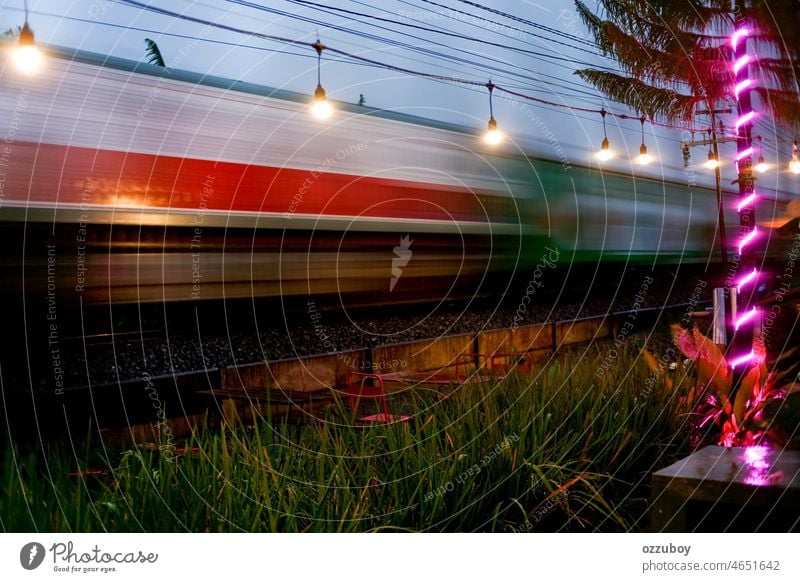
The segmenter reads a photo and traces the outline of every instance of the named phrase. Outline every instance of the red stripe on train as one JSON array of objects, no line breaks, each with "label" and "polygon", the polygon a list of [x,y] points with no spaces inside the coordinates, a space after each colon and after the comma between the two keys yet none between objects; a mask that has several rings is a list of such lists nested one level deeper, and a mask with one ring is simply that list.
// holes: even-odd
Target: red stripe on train
[{"label": "red stripe on train", "polygon": [[[147,207],[196,210],[251,211],[331,215],[484,221],[502,208],[504,214],[509,200],[484,192],[479,193],[462,188],[400,180],[281,168],[88,148],[19,142],[9,146],[3,196],[7,200],[53,203],[95,204],[129,208]],[[495,220],[511,217],[491,216]]]}]

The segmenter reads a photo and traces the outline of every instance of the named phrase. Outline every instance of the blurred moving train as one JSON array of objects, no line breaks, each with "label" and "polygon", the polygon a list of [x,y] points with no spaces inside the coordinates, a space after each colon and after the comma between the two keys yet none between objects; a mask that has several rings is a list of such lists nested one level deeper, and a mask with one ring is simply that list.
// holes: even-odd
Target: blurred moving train
[{"label": "blurred moving train", "polygon": [[[562,262],[653,261],[672,263],[706,259],[712,251],[717,219],[715,196],[712,190],[688,187],[682,174],[669,181],[614,173],[562,161],[509,143],[496,148],[482,143],[475,129],[339,102],[335,116],[325,124],[309,116],[307,95],[77,51],[51,50],[41,70],[29,77],[15,71],[4,48],[0,92],[0,227],[4,242],[2,286],[4,294],[57,294],[60,302],[125,303],[330,294],[377,302],[407,302],[473,295],[493,286],[501,289],[517,275],[524,275],[548,249],[558,249]],[[774,215],[786,201],[778,198],[765,214]],[[565,152],[575,159],[586,153]]]}]

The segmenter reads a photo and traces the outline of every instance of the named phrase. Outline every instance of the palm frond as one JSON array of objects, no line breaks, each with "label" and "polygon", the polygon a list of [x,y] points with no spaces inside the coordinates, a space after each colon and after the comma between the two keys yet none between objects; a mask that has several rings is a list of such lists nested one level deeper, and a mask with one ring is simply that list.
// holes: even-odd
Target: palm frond
[{"label": "palm frond", "polygon": [[758,79],[763,85],[770,86],[783,91],[792,91],[796,90],[800,76],[800,64],[786,59],[766,58],[762,57],[754,61],[750,66],[750,74],[751,78]]},{"label": "palm frond", "polygon": [[639,39],[647,39],[648,45],[666,52],[677,51],[687,51],[691,47],[696,46],[703,37],[698,34],[683,30],[660,18],[654,18],[655,14],[651,12],[647,13],[633,9],[629,1],[613,0],[607,0],[603,4],[611,20],[616,23],[627,32]]},{"label": "palm frond", "polygon": [[596,16],[584,3],[579,0],[575,0],[576,9],[579,16],[594,38],[595,42],[604,53],[607,53],[611,47],[604,45],[604,38],[602,32],[603,20]]},{"label": "palm frond", "polygon": [[608,4],[621,4],[628,10],[638,12],[646,11],[649,17],[655,20],[668,23],[680,30],[702,32],[715,31],[727,34],[730,23],[730,14],[731,6],[729,0],[682,0],[678,3],[674,0],[648,0],[644,2],[637,0],[607,0],[602,2],[604,6]]},{"label": "palm frond", "polygon": [[785,91],[773,89],[766,87],[756,87],[753,91],[757,94],[764,108],[774,119],[775,122],[798,129],[800,129],[800,95],[795,91]]},{"label": "palm frond", "polygon": [[610,99],[626,105],[638,113],[654,118],[659,117],[672,121],[684,121],[692,118],[698,103],[703,102],[704,98],[683,94],[671,89],[655,87],[636,79],[604,71],[589,69],[575,71],[581,78],[595,87]]},{"label": "palm frond", "polygon": [[684,52],[671,53],[661,51],[651,46],[643,44],[636,36],[627,33],[610,21],[604,21],[600,33],[603,39],[603,46],[609,47],[604,53],[614,58],[626,73],[650,83],[658,82],[672,84],[685,82],[694,76],[689,76],[685,79],[675,79],[674,72],[678,70],[684,70],[691,59],[691,55]]},{"label": "palm frond", "polygon": [[631,35],[625,33],[610,22],[604,25],[603,34],[612,48],[608,55],[613,56],[625,73],[647,84],[677,91],[685,91],[697,95],[706,95],[713,99],[724,97],[730,80],[729,63],[718,58],[718,54],[715,50],[700,48],[696,49],[697,54],[681,52],[672,53],[655,50],[640,43]]},{"label": "palm frond", "polygon": [[[797,59],[800,55],[800,27],[791,24],[797,21],[798,8],[796,2],[779,2],[763,0],[751,0],[749,4],[742,9],[743,17],[757,24],[752,37],[756,43],[756,49],[762,43],[772,48],[776,54],[786,55],[787,59]],[[760,50],[761,54],[769,54],[769,50]]]},{"label": "palm frond", "polygon": [[152,64],[157,66],[164,67],[166,66],[163,58],[158,46],[156,42],[148,38],[145,39],[146,49],[146,57],[148,57],[147,63]]}]

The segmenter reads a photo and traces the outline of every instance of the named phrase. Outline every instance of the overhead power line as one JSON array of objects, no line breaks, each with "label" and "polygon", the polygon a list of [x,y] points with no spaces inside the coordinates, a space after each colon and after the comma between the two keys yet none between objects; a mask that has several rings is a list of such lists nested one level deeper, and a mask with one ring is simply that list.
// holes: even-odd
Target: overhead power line
[{"label": "overhead power line", "polygon": [[[503,17],[556,35],[575,40],[579,42],[585,43],[590,46],[594,46],[594,44],[586,40],[553,28],[495,9],[484,6],[478,3],[467,0],[457,0],[460,2]],[[421,0],[424,2],[428,2],[428,0]]]},{"label": "overhead power line", "polygon": [[[551,34],[555,34],[560,37],[567,38],[573,42],[585,45],[592,48],[582,48],[566,43],[561,42],[517,27],[480,16],[461,10],[447,6],[431,0],[420,0],[424,3],[439,7],[454,13],[494,25],[506,29],[512,30],[536,37],[550,42],[554,42],[593,54],[596,54],[596,46],[592,43],[574,35],[539,25],[542,29],[546,29]],[[455,20],[452,15],[445,15]]]},{"label": "overhead power line", "polygon": [[[297,46],[305,46],[315,49],[315,43],[260,33],[202,19],[156,7],[134,0],[112,0],[118,3],[136,7],[145,10],[179,19],[255,37],[278,42],[284,42]],[[417,77],[474,87],[487,87],[488,83],[465,78],[418,71],[372,59],[329,46],[323,46],[324,50],[358,61],[371,64],[377,67]],[[640,116],[607,111],[603,108],[597,109],[573,106],[546,100],[519,92],[497,85],[493,85],[494,90],[518,97],[532,102],[575,111],[588,112],[611,116],[621,119],[640,119]],[[654,125],[676,129],[685,129],[697,131],[704,131],[699,128],[689,128],[683,125],[675,125],[649,120]]]},{"label": "overhead power line", "polygon": [[[370,18],[403,26],[420,28],[428,32],[435,32],[476,42],[547,60],[572,63],[578,65],[595,67],[595,64],[580,60],[555,54],[521,48],[479,39],[453,32],[446,32],[410,24],[335,7],[326,6],[306,0],[286,0],[291,3],[312,7],[325,13],[331,14],[335,12],[347,13]],[[294,19],[304,20],[317,26],[323,26],[341,30],[341,26],[267,6],[246,0],[226,0],[231,3]],[[431,40],[408,33],[403,33],[381,25],[361,22],[385,31],[408,36],[416,40],[426,42]],[[387,42],[387,38],[372,39]],[[441,46],[447,46],[440,43],[435,43]]]},{"label": "overhead power line", "polygon": [[[543,58],[556,58],[555,56],[540,52],[482,39],[451,31],[438,29],[413,23],[383,17],[333,6],[326,6],[310,0],[286,0],[291,3],[303,6],[313,7],[330,13],[330,11],[366,18],[433,33],[478,43]],[[550,41],[572,48],[579,48],[564,42],[550,39]],[[556,57],[560,60],[569,61],[569,57]],[[574,60],[578,64],[591,65],[582,61]],[[591,54],[597,54],[587,49],[579,49]]]}]

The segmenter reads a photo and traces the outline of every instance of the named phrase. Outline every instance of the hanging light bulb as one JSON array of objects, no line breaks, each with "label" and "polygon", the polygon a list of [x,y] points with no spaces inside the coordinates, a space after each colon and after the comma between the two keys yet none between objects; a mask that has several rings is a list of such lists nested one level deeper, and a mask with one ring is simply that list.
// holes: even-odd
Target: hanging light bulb
[{"label": "hanging light bulb", "polygon": [[484,139],[488,144],[493,145],[497,145],[503,141],[503,135],[497,128],[497,123],[493,116],[491,117],[488,123],[487,131],[484,135]]},{"label": "hanging light bulb", "polygon": [[768,169],[768,165],[765,161],[763,154],[762,138],[759,134],[757,137],[759,143],[759,147],[760,153],[758,160],[754,167],[755,171],[760,173],[764,173]]},{"label": "hanging light bulb", "polygon": [[613,155],[609,148],[609,140],[605,137],[601,143],[601,149],[596,153],[596,157],[601,161],[606,161],[610,159]]},{"label": "hanging light bulb", "polygon": [[637,159],[637,162],[641,165],[647,165],[652,161],[652,157],[648,153],[646,145],[642,144],[640,147],[640,154]]},{"label": "hanging light bulb", "polygon": [[16,67],[25,74],[30,75],[34,73],[38,68],[42,60],[42,54],[35,43],[35,38],[33,32],[28,23],[28,9],[26,0],[25,5],[25,21],[20,31],[17,44],[14,50],[13,56]]},{"label": "hanging light bulb", "polygon": [[317,69],[318,75],[318,84],[315,90],[314,97],[311,107],[311,112],[314,117],[320,120],[325,120],[331,117],[334,108],[328,100],[324,89],[321,84],[321,55],[325,47],[318,39],[312,46],[316,50],[318,57]]},{"label": "hanging light bulb", "polygon": [[705,166],[709,169],[715,169],[720,166],[720,163],[713,151],[709,149],[707,161],[705,162]]},{"label": "hanging light bulb", "polygon": [[333,107],[327,99],[325,89],[320,85],[318,85],[315,91],[314,101],[312,102],[311,111],[313,116],[318,119],[323,120],[330,118],[333,112]]},{"label": "hanging light bulb", "polygon": [[610,149],[610,145],[607,136],[605,119],[606,115],[606,111],[603,109],[601,109],[601,115],[603,123],[604,137],[603,141],[601,143],[601,148],[596,154],[597,159],[601,161],[606,161],[610,159],[613,155]]},{"label": "hanging light bulb", "polygon": [[493,115],[493,101],[492,103],[493,90],[495,86],[490,80],[486,86],[489,92],[490,118],[488,122],[486,133],[484,135],[484,141],[492,146],[497,145],[503,141],[503,136],[502,132],[498,130],[497,123]]},{"label": "hanging light bulb", "polygon": [[641,165],[647,165],[652,161],[652,157],[648,154],[648,150],[644,138],[644,124],[646,119],[643,115],[640,119],[642,132],[642,143],[640,147],[640,153],[636,161]]},{"label": "hanging light bulb", "polygon": [[793,145],[792,158],[789,164],[789,170],[795,174],[800,174],[800,160],[798,157],[798,145],[796,139]]}]

